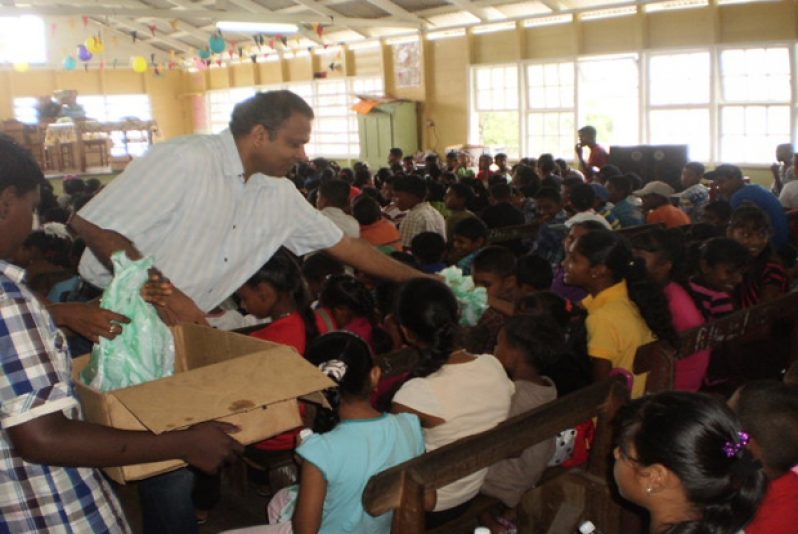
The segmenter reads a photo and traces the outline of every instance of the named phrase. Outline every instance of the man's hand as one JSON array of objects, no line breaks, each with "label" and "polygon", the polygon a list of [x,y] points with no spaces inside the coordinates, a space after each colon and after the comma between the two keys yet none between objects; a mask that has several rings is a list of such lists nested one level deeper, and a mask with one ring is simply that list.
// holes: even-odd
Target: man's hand
[{"label": "man's hand", "polygon": [[583,146],[581,143],[577,143],[575,146],[575,151],[578,155],[580,160],[581,158],[582,160],[582,150]]},{"label": "man's hand", "polygon": [[64,327],[88,339],[94,343],[98,343],[101,336],[109,339],[113,339],[122,332],[122,325],[130,322],[129,318],[111,311],[103,309],[99,306],[99,301],[83,303],[76,302],[53,304],[47,307],[53,317],[56,324],[60,327]]},{"label": "man's hand", "polygon": [[235,455],[243,452],[243,446],[229,435],[241,430],[233,424],[216,421],[210,421],[195,425],[185,430],[180,431],[185,442],[185,452],[182,459],[188,463],[209,474],[214,474],[224,462],[232,460]]},{"label": "man's hand", "polygon": [[208,326],[206,315],[196,304],[193,300],[177,288],[156,269],[151,269],[149,281],[142,286],[141,295],[144,300],[154,305],[164,323],[171,326],[181,323],[188,323]]}]

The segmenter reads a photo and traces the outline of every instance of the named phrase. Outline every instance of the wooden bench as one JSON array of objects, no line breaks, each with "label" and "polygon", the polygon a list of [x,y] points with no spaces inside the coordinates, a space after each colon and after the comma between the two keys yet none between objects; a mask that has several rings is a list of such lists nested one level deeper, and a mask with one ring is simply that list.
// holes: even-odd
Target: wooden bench
[{"label": "wooden bench", "polygon": [[[468,437],[379,473],[370,479],[363,494],[364,507],[372,516],[394,511],[392,533],[408,534],[425,532],[424,515],[424,496],[426,490],[435,490],[506,458],[517,456],[525,449],[593,417],[598,417],[596,436],[585,469],[558,470],[563,474],[549,479],[559,481],[564,497],[559,493],[545,491],[550,482],[536,488],[568,506],[552,510],[550,523],[556,523],[563,533],[573,531],[579,519],[590,518],[606,532],[618,532],[620,508],[615,502],[607,482],[608,464],[612,446],[611,421],[620,407],[627,401],[628,395],[623,379],[616,377],[563,397],[538,408],[507,420],[493,429]],[[473,525],[458,527],[450,523],[438,530],[450,533],[468,531]]]},{"label": "wooden bench", "polygon": [[536,237],[539,227],[539,223],[528,224],[496,228],[489,230],[487,240],[491,244],[495,244],[520,239],[533,239]]},{"label": "wooden bench", "polygon": [[772,327],[776,322],[786,322],[791,323],[788,358],[785,367],[798,360],[798,292],[791,292],[777,299],[746,309],[737,311],[727,316],[681,333],[680,338],[681,345],[679,350],[675,351],[666,343],[655,341],[639,348],[635,357],[634,372],[638,374],[648,372],[646,392],[655,392],[673,389],[675,365],[676,361],[701,350],[714,349],[733,341],[743,341],[748,342],[760,339],[771,339]]}]

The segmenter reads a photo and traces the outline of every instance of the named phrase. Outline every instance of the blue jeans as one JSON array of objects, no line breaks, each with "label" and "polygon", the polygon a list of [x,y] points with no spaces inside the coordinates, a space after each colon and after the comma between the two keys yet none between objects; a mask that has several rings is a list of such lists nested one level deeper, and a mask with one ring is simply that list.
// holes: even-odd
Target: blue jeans
[{"label": "blue jeans", "polygon": [[144,534],[198,534],[199,530],[192,498],[192,492],[194,485],[194,473],[186,467],[178,470],[137,482],[142,515],[143,528]]}]

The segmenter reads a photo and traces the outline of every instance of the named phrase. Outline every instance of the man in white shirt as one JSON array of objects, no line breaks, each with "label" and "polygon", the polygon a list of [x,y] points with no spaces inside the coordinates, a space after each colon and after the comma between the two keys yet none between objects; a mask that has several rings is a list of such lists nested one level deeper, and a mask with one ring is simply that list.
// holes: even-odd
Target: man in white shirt
[{"label": "man in white shirt", "polygon": [[331,220],[344,234],[350,237],[356,238],[360,238],[360,227],[358,221],[353,217],[344,211],[349,203],[349,199],[351,187],[346,181],[337,179],[324,182],[318,187],[316,206],[324,216]]},{"label": "man in white shirt", "polygon": [[[335,258],[375,276],[402,281],[422,274],[380,253],[368,243],[349,237],[307,202],[290,181],[282,179],[295,164],[307,160],[304,148],[310,137],[313,111],[303,99],[288,90],[259,93],[235,106],[228,129],[217,135],[198,135],[181,137],[153,146],[145,155],[131,162],[127,169],[70,220],[70,226],[88,244],[79,266],[80,275],[91,284],[104,288],[110,281],[110,254],[123,249],[131,259],[152,256],[164,282],[162,295],[153,298],[162,316],[168,323],[187,322],[207,324],[205,315],[232,294],[283,245],[298,256],[322,249]],[[181,470],[139,484],[146,532],[195,533],[197,529],[189,495],[194,479]]]},{"label": "man in white shirt", "polygon": [[406,215],[399,226],[402,243],[405,248],[409,249],[415,236],[423,232],[434,232],[439,234],[446,240],[446,227],[445,220],[441,214],[426,201],[427,193],[427,188],[425,180],[417,176],[403,176],[394,180],[393,187],[394,198],[398,208],[403,211],[408,210]]}]

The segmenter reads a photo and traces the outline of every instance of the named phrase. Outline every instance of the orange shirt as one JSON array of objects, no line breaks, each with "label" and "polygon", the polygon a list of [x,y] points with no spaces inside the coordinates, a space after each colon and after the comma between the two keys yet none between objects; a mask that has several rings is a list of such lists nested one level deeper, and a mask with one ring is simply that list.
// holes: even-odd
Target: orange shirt
[{"label": "orange shirt", "polygon": [[691,224],[691,220],[687,214],[679,208],[669,204],[665,204],[649,212],[646,219],[646,224],[654,224],[663,223],[668,229]]},{"label": "orange shirt", "polygon": [[396,226],[386,219],[382,219],[370,225],[361,225],[361,238],[367,241],[376,247],[390,247],[398,251],[402,251],[401,237],[399,231]]}]

